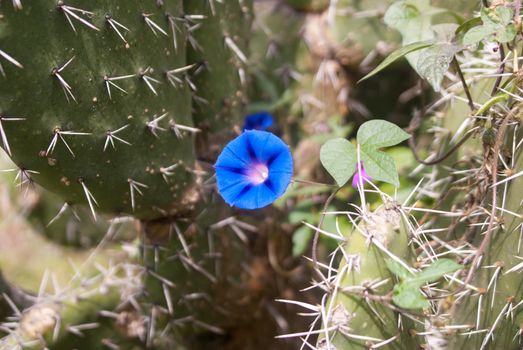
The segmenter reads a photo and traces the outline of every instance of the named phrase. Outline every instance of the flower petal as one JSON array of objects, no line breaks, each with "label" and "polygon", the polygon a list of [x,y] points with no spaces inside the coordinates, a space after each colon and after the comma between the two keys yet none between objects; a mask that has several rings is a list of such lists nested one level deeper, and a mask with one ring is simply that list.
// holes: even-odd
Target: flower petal
[{"label": "flower petal", "polygon": [[252,160],[252,155],[249,151],[251,148],[250,144],[248,144],[248,139],[238,137],[230,142],[225,148],[219,156],[215,164],[216,168],[224,167],[225,168],[232,168],[248,170]]},{"label": "flower petal", "polygon": [[358,162],[357,167],[357,169],[353,177],[352,184],[353,188],[358,188],[360,185],[360,183],[365,184],[365,182],[370,181],[373,179],[367,174],[365,170],[362,162]]},{"label": "flower petal", "polygon": [[239,182],[223,189],[219,189],[219,192],[227,204],[238,207],[243,208],[237,204],[240,203],[245,199],[245,194],[250,191],[253,187],[252,185],[244,182]]}]

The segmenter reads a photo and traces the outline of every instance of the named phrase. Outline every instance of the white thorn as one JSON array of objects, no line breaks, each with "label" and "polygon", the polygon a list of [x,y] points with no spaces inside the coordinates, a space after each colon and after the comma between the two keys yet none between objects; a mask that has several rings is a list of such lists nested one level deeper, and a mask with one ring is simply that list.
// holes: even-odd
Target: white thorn
[{"label": "white thorn", "polygon": [[156,37],[157,35],[157,31],[161,33],[166,36],[168,36],[167,32],[164,30],[157,24],[153,21],[151,19],[152,14],[144,14],[146,13],[142,14],[142,15],[146,23]]},{"label": "white thorn", "polygon": [[81,9],[65,5],[63,0],[58,1],[58,8],[62,10],[68,21],[75,33],[76,33],[76,29],[70,17],[70,16],[77,20],[81,23],[88,27],[97,31],[99,31],[99,29],[91,23],[79,16],[77,12],[83,15],[93,16],[94,14],[91,12]]},{"label": "white thorn", "polygon": [[130,193],[132,210],[134,211],[135,209],[135,190],[138,194],[143,195],[143,194],[140,188],[148,188],[148,186],[142,183],[140,183],[129,178],[128,181],[130,188]]},{"label": "white thorn", "polygon": [[97,217],[94,209],[93,202],[98,206],[98,204],[95,198],[89,190],[86,185],[83,179],[81,178],[80,177],[79,181],[84,191],[85,196],[88,202],[88,204],[94,219],[94,221],[97,221]]}]

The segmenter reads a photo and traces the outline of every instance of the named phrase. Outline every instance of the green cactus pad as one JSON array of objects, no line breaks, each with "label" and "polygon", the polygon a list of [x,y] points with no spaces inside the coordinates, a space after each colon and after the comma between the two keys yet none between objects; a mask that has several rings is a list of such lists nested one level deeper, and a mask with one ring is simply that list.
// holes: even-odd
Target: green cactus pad
[{"label": "green cactus pad", "polygon": [[[94,212],[128,213],[147,219],[183,213],[190,209],[190,201],[196,198],[193,194],[195,150],[194,135],[199,132],[193,125],[191,79],[187,74],[192,72],[194,61],[188,61],[187,47],[189,41],[205,49],[205,43],[196,41],[205,37],[206,26],[194,29],[192,20],[185,15],[187,5],[180,0],[165,2],[161,1],[123,2],[99,0],[89,2],[44,0],[37,2],[23,2],[23,9],[14,9],[12,4],[4,1],[0,6],[0,59],[5,77],[0,85],[0,110],[3,146],[19,167],[45,187],[58,194],[71,204],[88,202]],[[228,78],[229,71],[220,71],[222,85],[237,92],[237,88]],[[223,39],[225,31],[219,24],[208,29]],[[222,14],[229,10],[228,5],[217,3],[213,5]],[[202,22],[216,22],[212,15],[200,17]],[[220,60],[222,52],[217,52],[215,59]],[[208,77],[216,80],[218,72]],[[231,124],[222,120],[222,126]]]}]

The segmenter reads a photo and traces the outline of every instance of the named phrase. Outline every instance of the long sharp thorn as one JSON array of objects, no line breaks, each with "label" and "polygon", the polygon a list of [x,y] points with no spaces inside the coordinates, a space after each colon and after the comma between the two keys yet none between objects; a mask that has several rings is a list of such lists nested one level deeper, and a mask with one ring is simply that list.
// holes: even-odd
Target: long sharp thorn
[{"label": "long sharp thorn", "polygon": [[86,185],[83,179],[80,178],[79,181],[82,187],[90,209],[95,222],[96,220],[97,222],[97,218],[93,203],[97,205],[98,207],[98,204],[95,198],[89,190]]}]

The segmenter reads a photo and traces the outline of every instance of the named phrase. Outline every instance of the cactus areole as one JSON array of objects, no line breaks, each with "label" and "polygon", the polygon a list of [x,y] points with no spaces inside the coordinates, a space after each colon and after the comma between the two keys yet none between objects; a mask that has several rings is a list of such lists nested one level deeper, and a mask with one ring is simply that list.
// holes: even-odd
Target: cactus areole
[{"label": "cactus areole", "polygon": [[9,1],[0,1],[0,123],[1,145],[19,167],[19,179],[25,185],[35,182],[56,193],[69,203],[88,203],[95,217],[97,211],[132,214],[139,218],[149,219],[182,213],[188,210],[195,198],[195,137],[209,140],[222,130],[230,130],[237,121],[243,98],[239,76],[244,40],[235,36],[248,21],[245,10],[238,1],[210,4],[206,1],[116,1],[112,0],[74,1],[40,0],[13,4]]}]

